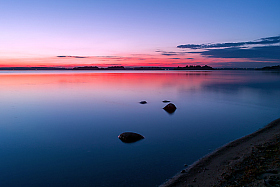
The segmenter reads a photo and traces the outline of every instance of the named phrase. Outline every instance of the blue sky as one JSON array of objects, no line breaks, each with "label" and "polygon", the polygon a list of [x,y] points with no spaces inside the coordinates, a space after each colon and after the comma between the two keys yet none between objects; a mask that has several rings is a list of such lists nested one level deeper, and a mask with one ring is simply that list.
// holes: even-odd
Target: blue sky
[{"label": "blue sky", "polygon": [[[161,0],[140,1],[136,0],[132,1],[125,0],[115,1],[110,0],[96,1],[70,0],[66,1],[60,0],[53,1],[1,0],[0,5],[0,18],[1,22],[0,39],[0,65],[5,66],[33,65],[46,66],[102,65],[121,64],[130,66],[147,65],[167,65],[172,66],[198,64],[204,63],[214,66],[227,66],[227,62],[237,61],[238,66],[258,66],[278,64],[280,60],[243,58],[218,58],[210,57],[201,53],[184,53],[187,49],[178,48],[179,45],[194,44],[200,45],[205,44],[247,42],[280,35],[280,19],[280,0],[265,1],[261,0],[210,1],[202,0],[177,0],[173,1]],[[171,59],[157,51],[178,53],[177,59]],[[73,58],[54,58],[61,55],[72,56],[83,56],[88,57],[84,60]]]}]

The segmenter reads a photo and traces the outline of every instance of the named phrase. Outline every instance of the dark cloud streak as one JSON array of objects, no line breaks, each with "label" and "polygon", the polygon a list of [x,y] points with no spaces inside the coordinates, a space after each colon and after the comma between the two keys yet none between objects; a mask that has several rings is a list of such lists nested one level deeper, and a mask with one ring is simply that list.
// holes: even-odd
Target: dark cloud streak
[{"label": "dark cloud streak", "polygon": [[209,49],[205,51],[201,52],[199,52],[201,55],[212,58],[241,58],[256,59],[265,60],[263,59],[272,60],[280,60],[280,46],[262,46],[262,47],[244,48],[246,49],[236,47],[221,49]]},{"label": "dark cloud streak", "polygon": [[177,48],[181,48],[196,49],[200,49],[217,48],[224,48],[235,47],[239,47],[247,45],[264,45],[275,44],[279,44],[280,42],[280,36],[276,36],[274,37],[261,38],[261,39],[255,41],[241,42],[222,43],[210,44],[192,44],[178,45]]},{"label": "dark cloud streak", "polygon": [[154,52],[161,53],[161,55],[166,56],[173,56],[180,55],[184,55],[189,52],[180,52],[168,51],[164,51],[158,50]]},{"label": "dark cloud streak", "polygon": [[79,56],[57,56],[55,57],[62,58],[87,58],[89,57]]},{"label": "dark cloud streak", "polygon": [[179,55],[175,52],[163,52],[162,55],[168,56],[172,56]]}]

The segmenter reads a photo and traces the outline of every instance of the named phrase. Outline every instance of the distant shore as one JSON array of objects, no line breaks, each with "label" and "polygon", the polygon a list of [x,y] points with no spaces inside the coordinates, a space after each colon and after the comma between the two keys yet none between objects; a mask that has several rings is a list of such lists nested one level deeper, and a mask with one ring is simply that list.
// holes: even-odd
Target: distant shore
[{"label": "distant shore", "polygon": [[172,186],[181,187],[185,186],[188,187],[195,187],[202,186],[204,187],[217,186],[275,186],[276,184],[280,185],[280,118],[279,118],[258,131],[229,143],[218,149],[211,154],[207,155],[179,173],[171,179],[164,183],[159,187],[174,187]]},{"label": "distant shore", "polygon": [[114,66],[104,67],[90,66],[86,66],[68,67],[70,68],[62,67],[0,67],[0,71],[3,70],[10,70],[8,71],[16,70],[20,71],[27,70],[45,70],[43,71],[50,70],[95,70],[99,71],[99,70],[103,71],[110,70],[137,70],[135,71],[142,70],[174,70],[183,71],[183,70],[187,71],[198,70],[202,71],[217,70],[254,70],[275,71],[280,71],[280,65],[276,66],[269,66],[261,68],[214,68],[210,66],[206,65],[202,66],[198,65],[194,66],[192,65],[188,66],[189,65],[182,67],[159,67],[155,66],[147,67],[149,66],[139,67],[134,67]]},{"label": "distant shore", "polygon": [[89,66],[85,66],[71,67],[65,68],[67,67],[0,67],[0,72],[1,70],[16,71],[26,71],[24,70],[33,71],[41,71],[39,70],[45,71],[50,70],[75,71],[77,70],[82,71],[86,70],[91,71],[98,71],[117,70],[133,70],[137,71],[142,70],[154,70],[169,70],[188,71],[197,70],[201,71],[218,70],[257,70],[259,69],[249,68],[213,68],[207,65],[203,66],[197,65],[198,66],[171,67],[134,67],[114,66],[105,67]]}]

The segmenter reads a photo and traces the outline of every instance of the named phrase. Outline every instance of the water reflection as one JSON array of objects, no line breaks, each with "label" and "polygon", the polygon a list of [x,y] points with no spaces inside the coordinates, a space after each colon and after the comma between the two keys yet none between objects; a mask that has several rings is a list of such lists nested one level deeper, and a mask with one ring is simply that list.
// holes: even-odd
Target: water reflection
[{"label": "water reflection", "polygon": [[[127,71],[99,72],[70,72],[46,72],[5,72],[0,72],[0,147],[2,151],[0,157],[0,186],[136,186],[156,186],[182,169],[184,164],[190,164],[213,149],[237,138],[252,132],[279,117],[280,110],[279,106],[280,78],[279,74],[254,71],[163,71],[131,72]],[[138,132],[145,135],[145,139],[134,144],[125,144],[117,138],[120,132]],[[174,103],[177,109],[172,115],[168,115],[162,108],[167,105],[168,101]],[[140,105],[139,101],[147,101],[147,104]]]}]

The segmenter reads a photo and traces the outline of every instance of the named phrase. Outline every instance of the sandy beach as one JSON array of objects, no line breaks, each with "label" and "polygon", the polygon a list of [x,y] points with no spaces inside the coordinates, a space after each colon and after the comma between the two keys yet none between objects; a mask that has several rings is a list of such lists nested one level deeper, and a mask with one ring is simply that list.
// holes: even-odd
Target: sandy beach
[{"label": "sandy beach", "polygon": [[161,187],[181,186],[194,187],[221,186],[280,186],[280,119],[277,119],[258,131],[229,143],[202,158],[190,166],[184,169],[172,178],[160,186]]}]

